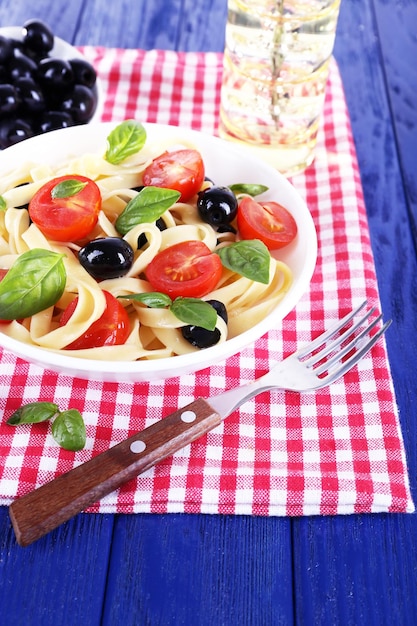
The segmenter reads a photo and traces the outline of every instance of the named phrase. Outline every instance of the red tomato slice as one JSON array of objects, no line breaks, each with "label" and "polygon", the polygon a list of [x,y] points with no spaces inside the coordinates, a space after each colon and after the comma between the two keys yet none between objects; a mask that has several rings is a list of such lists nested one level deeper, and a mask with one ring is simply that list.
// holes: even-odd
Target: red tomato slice
[{"label": "red tomato slice", "polygon": [[297,225],[292,215],[282,206],[275,202],[256,202],[252,197],[244,197],[239,204],[237,218],[237,224],[240,235],[242,239],[259,239],[271,250],[281,248],[289,244],[295,237],[297,233]]},{"label": "red tomato slice", "polygon": [[[58,241],[76,241],[81,239],[91,232],[96,224],[101,206],[101,196],[99,188],[94,181],[86,177],[77,175],[67,175],[52,179],[40,188],[34,195],[29,204],[29,216],[46,237]],[[53,187],[66,180],[74,180],[86,184],[84,188],[73,195],[62,198],[52,198]]]},{"label": "red tomato slice", "polygon": [[152,186],[173,189],[181,193],[180,202],[186,202],[199,191],[204,180],[205,173],[203,160],[199,152],[193,149],[182,149],[176,151],[166,152],[154,159],[150,165],[144,170],[143,177],[143,184],[147,186]]},{"label": "red tomato slice", "polygon": [[154,290],[162,292],[174,299],[179,296],[188,297],[203,297],[213,290],[219,282],[222,272],[222,264],[219,256],[211,251],[205,243],[193,240],[175,244],[158,253],[149,264],[146,270],[146,276]]},{"label": "red tomato slice", "polygon": [[[103,346],[116,345],[124,344],[129,335],[130,329],[129,318],[125,309],[117,299],[107,291],[103,291],[106,299],[106,307],[101,317],[93,323],[85,333],[77,339],[65,347],[65,349],[72,350],[92,348]],[[60,319],[60,325],[63,326],[67,323],[75,310],[78,298],[75,298],[67,307],[63,312]]]}]

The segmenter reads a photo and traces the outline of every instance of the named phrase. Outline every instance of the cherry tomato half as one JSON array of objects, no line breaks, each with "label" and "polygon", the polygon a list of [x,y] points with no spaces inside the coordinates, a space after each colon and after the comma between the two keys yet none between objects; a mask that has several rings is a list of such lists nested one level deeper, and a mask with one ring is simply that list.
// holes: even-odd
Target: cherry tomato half
[{"label": "cherry tomato half", "polygon": [[[99,188],[94,181],[86,177],[78,175],[67,175],[51,179],[37,191],[29,203],[29,216],[46,237],[58,241],[77,241],[88,235],[93,229],[97,222],[99,212],[101,208],[101,196]],[[53,197],[52,194],[55,187],[66,180],[73,180],[86,185],[75,194],[64,197]]]},{"label": "cherry tomato half", "polygon": [[[65,347],[64,349],[73,350],[93,348],[102,346],[117,345],[124,344],[129,335],[130,330],[129,319],[128,315],[125,309],[117,299],[107,291],[103,291],[106,299],[106,307],[102,315],[99,319],[92,323],[85,333],[74,341]],[[63,312],[60,319],[60,325],[63,326],[68,322],[75,310],[78,298],[75,298],[67,307]]]},{"label": "cherry tomato half", "polygon": [[217,285],[222,273],[222,264],[219,256],[211,251],[205,243],[193,240],[178,243],[166,248],[155,256],[149,264],[146,270],[146,277],[156,291],[162,292],[173,298],[180,297],[202,297],[212,291]]},{"label": "cherry tomato half", "polygon": [[143,184],[147,186],[152,186],[173,189],[181,193],[180,202],[186,202],[199,191],[204,180],[205,173],[203,160],[199,152],[193,149],[182,149],[170,152],[165,152],[153,160],[143,173]]},{"label": "cherry tomato half", "polygon": [[297,233],[297,225],[292,215],[282,206],[275,202],[256,202],[252,197],[244,197],[239,204],[237,218],[237,224],[240,235],[242,239],[259,239],[271,250],[282,248],[291,242],[295,237]]}]

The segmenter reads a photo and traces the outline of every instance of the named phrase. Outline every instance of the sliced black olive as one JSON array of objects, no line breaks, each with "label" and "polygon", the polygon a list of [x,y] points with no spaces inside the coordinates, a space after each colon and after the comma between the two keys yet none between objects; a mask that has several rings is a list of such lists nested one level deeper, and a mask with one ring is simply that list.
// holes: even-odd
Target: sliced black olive
[{"label": "sliced black olive", "polygon": [[[145,233],[141,233],[139,237],[138,238],[138,249],[142,248],[146,245],[147,241],[147,237],[146,237]],[[155,224],[160,231],[166,230],[167,226],[162,218],[158,218],[158,220],[156,220]]]},{"label": "sliced black olive", "polygon": [[[219,330],[217,327],[212,331],[193,325],[188,325],[181,328],[182,335],[187,341],[195,347],[202,349],[210,347],[218,343],[221,335]],[[228,319],[226,307],[223,303],[217,300],[208,300],[207,302],[215,309],[217,313],[225,322],[227,324]]]},{"label": "sliced black olive", "polygon": [[2,65],[8,62],[12,56],[13,46],[13,41],[8,37],[0,35],[0,64]]},{"label": "sliced black olive", "polygon": [[98,280],[117,278],[125,275],[132,266],[134,258],[134,253],[132,248],[128,242],[118,237],[108,237],[106,238],[99,238],[91,241],[87,244],[78,252],[78,256],[80,263],[92,277]]},{"label": "sliced black olive", "polygon": [[203,191],[199,192],[197,203],[198,212],[202,220],[215,227],[222,226],[231,222],[236,217],[238,204],[236,197],[230,189],[225,187],[214,186]]}]

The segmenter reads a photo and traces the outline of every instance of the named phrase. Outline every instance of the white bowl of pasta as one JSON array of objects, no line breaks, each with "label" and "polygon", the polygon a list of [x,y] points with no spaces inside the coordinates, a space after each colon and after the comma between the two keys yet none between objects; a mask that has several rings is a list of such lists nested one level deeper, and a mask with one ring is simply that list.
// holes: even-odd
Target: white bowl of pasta
[{"label": "white bowl of pasta", "polygon": [[[304,201],[287,180],[268,165],[223,140],[195,131],[128,120],[120,124],[106,123],[62,129],[23,141],[0,153],[0,327],[0,346],[20,357],[45,368],[81,378],[133,382],[163,379],[200,370],[221,362],[245,348],[281,322],[308,289],[317,257],[317,238],[311,215]],[[195,203],[210,190],[231,186],[238,205],[245,199],[248,223],[259,207],[285,206],[297,226],[287,244],[269,252],[255,219],[253,240],[246,232],[245,218],[233,215],[207,219]],[[215,344],[204,348],[184,333],[201,326],[217,339]],[[94,207],[93,218],[82,213],[85,194]],[[111,338],[95,340],[105,318]],[[201,164],[180,161],[200,154],[205,177],[202,183]],[[98,246],[116,243],[109,256]],[[213,303],[222,303],[228,313],[219,315]],[[54,199],[53,206],[44,206],[45,194]],[[128,142],[141,145],[130,150]],[[56,202],[61,213],[54,213]],[[114,270],[120,259],[121,268]]]}]

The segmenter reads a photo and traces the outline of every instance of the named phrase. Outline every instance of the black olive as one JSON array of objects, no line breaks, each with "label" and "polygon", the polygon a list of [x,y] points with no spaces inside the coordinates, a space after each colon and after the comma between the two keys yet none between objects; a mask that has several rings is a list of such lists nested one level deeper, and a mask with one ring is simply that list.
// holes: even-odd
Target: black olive
[{"label": "black olive", "polygon": [[10,38],[0,35],[0,64],[4,64],[8,62],[12,56],[13,46],[13,42]]},{"label": "black olive", "polygon": [[0,115],[10,114],[17,110],[20,103],[19,95],[14,85],[8,84],[0,85]]},{"label": "black olive", "polygon": [[[147,242],[147,238],[145,234],[146,233],[141,233],[138,239],[137,245],[139,249],[143,248],[146,244]],[[166,230],[167,226],[162,218],[158,218],[158,220],[156,220],[155,224],[160,231]]]},{"label": "black olive", "polygon": [[75,85],[71,92],[62,102],[60,108],[63,111],[68,113],[76,123],[85,123],[92,117],[97,103],[96,97],[92,90],[83,85]]},{"label": "black olive", "polygon": [[89,242],[78,253],[79,262],[90,275],[98,280],[117,278],[126,274],[132,266],[134,258],[134,253],[132,248],[128,242],[118,237],[108,237],[106,238],[98,238]]},{"label": "black olive", "polygon": [[38,126],[39,132],[44,133],[51,131],[69,127],[74,126],[74,122],[71,116],[65,112],[57,111],[46,111],[41,117]]},{"label": "black olive", "polygon": [[45,99],[42,91],[32,78],[24,77],[17,80],[15,84],[16,89],[21,101],[21,105],[28,113],[41,113],[45,108]]},{"label": "black olive", "polygon": [[9,117],[0,121],[0,149],[3,149],[31,137],[35,134],[31,125],[28,121],[15,117]]},{"label": "black olive", "polygon": [[92,65],[83,59],[74,58],[69,61],[74,74],[74,78],[76,83],[84,85],[87,87],[92,88],[96,82],[97,75],[95,70]]},{"label": "black olive", "polygon": [[69,90],[74,83],[74,75],[70,63],[64,59],[46,57],[40,61],[37,70],[38,79],[42,86],[50,90]]},{"label": "black olive", "polygon": [[[188,325],[181,328],[182,335],[187,341],[195,347],[202,349],[210,347],[218,343],[221,335],[219,330],[217,327],[212,331],[193,325]],[[215,309],[217,313],[225,322],[227,324],[228,319],[226,307],[222,302],[215,300],[208,300],[207,302]]]},{"label": "black olive", "polygon": [[29,19],[23,25],[22,33],[24,45],[29,49],[38,54],[45,54],[52,50],[54,43],[54,35],[47,25],[41,21],[36,19]]},{"label": "black olive", "polygon": [[37,69],[37,65],[35,61],[25,54],[17,47],[14,47],[12,57],[9,63],[9,70],[11,81],[14,82],[23,77],[28,77],[30,78],[36,75]]},{"label": "black olive", "polygon": [[230,189],[226,187],[214,186],[198,193],[197,207],[199,214],[202,220],[215,227],[228,224],[236,217],[238,204],[236,197]]}]

